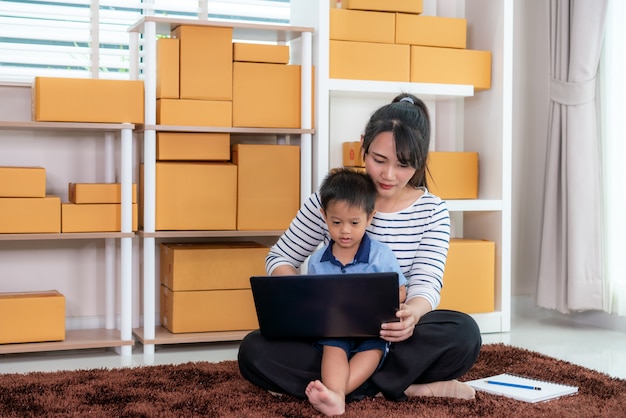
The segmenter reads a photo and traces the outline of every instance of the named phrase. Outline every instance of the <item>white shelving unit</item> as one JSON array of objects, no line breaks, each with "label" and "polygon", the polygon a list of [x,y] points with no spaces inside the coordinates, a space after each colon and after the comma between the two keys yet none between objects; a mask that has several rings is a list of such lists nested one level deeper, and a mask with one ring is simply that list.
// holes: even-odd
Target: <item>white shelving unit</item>
[{"label": "white shelving unit", "polygon": [[[144,197],[144,227],[141,233],[143,245],[143,328],[134,330],[134,334],[144,346],[144,354],[154,354],[154,345],[193,342],[227,341],[240,340],[249,332],[217,332],[186,334],[173,334],[155,325],[155,302],[157,277],[155,269],[156,257],[156,238],[218,238],[277,237],[284,231],[155,231],[155,188],[156,132],[226,132],[235,135],[257,136],[274,135],[282,138],[298,137],[301,159],[301,198],[308,197],[312,189],[312,136],[313,132],[311,120],[312,108],[311,104],[312,80],[311,68],[312,60],[312,27],[303,27],[188,19],[176,19],[152,16],[146,16],[130,27],[131,78],[140,79],[139,56],[139,45],[143,45],[143,75],[145,90],[145,124],[143,128]],[[292,63],[301,65],[301,129],[232,128],[185,126],[161,126],[156,124],[156,46],[157,34],[168,34],[179,25],[233,27],[233,40],[242,40],[277,43],[290,43]]]},{"label": "white shelving unit", "polygon": [[[114,143],[118,136],[120,140],[120,174],[122,187],[121,220],[121,232],[99,233],[62,233],[40,234],[0,234],[0,241],[8,242],[13,241],[95,240],[105,240],[106,271],[105,276],[106,283],[105,302],[106,308],[104,329],[89,329],[67,330],[65,341],[0,345],[0,354],[100,348],[115,348],[123,355],[131,355],[134,342],[132,336],[131,299],[132,283],[132,240],[135,235],[132,230],[132,140],[133,124],[83,123],[39,122],[22,122],[0,121],[0,131],[6,132],[17,131],[27,131],[36,135],[53,132],[61,132],[80,136],[81,133],[101,133],[104,137],[106,153],[106,182],[115,182],[115,160]],[[120,241],[119,299],[120,313],[119,329],[116,329],[116,240]],[[1,138],[0,147],[2,142],[8,139]]]},{"label": "white shelving unit", "polygon": [[[496,242],[496,277],[495,312],[473,315],[483,333],[510,331],[511,255],[511,186],[512,98],[513,0],[495,2],[484,0],[455,0],[442,4],[454,10],[446,16],[466,17],[468,21],[468,48],[492,51],[492,88],[486,91],[474,92],[473,86],[334,79],[329,78],[329,3],[323,1],[291,0],[291,23],[316,27],[313,45],[314,56],[316,96],[315,123],[316,127],[313,174],[314,189],[319,185],[329,168],[342,165],[342,142],[358,140],[371,113],[401,92],[410,92],[425,100],[431,113],[433,149],[444,151],[475,151],[479,153],[479,198],[475,200],[448,200],[447,204],[451,214],[454,236],[475,239],[487,239]],[[435,15],[440,2],[424,0],[425,14]]]}]

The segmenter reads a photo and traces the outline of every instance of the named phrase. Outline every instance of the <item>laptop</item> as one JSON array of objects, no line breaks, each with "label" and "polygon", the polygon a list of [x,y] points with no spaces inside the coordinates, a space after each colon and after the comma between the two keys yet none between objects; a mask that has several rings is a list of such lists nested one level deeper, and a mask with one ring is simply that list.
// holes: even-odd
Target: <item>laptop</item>
[{"label": "laptop", "polygon": [[398,276],[396,272],[381,273],[331,274],[275,276],[252,276],[250,281],[261,334],[268,338],[370,337],[379,336],[381,323],[397,321],[395,314],[399,307],[399,295]]}]

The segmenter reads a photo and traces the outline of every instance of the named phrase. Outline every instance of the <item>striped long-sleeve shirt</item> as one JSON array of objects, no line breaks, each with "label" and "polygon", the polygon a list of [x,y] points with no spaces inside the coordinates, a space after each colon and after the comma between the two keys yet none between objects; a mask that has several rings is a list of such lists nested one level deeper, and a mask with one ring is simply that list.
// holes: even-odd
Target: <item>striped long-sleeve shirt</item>
[{"label": "striped long-sleeve shirt", "polygon": [[[427,191],[408,208],[394,213],[376,213],[368,230],[370,237],[387,244],[395,254],[408,281],[407,288],[407,300],[419,296],[428,300],[434,309],[439,303],[442,280],[450,239],[450,219],[447,207],[441,199]],[[321,204],[319,194],[315,192],[303,205],[287,230],[270,250],[266,260],[266,269],[270,274],[277,266],[288,265],[298,268],[320,243],[327,245],[330,239],[327,226],[320,213]]]}]

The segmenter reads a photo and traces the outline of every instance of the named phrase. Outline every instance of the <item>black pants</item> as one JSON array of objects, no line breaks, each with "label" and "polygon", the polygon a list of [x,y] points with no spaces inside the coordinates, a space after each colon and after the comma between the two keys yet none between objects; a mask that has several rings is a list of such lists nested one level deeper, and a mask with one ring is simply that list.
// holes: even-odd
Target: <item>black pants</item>
[{"label": "black pants", "polygon": [[[424,315],[416,326],[412,337],[400,343],[392,343],[389,354],[381,368],[374,373],[372,377],[348,396],[346,400],[360,399],[382,393],[388,400],[405,400],[404,390],[412,383],[426,383],[449,380],[460,377],[472,367],[478,356],[482,342],[478,326],[470,316],[459,312],[446,310],[437,310]],[[309,341],[265,339],[257,330],[245,336],[239,348],[238,359],[241,374],[248,380],[261,388],[306,399],[305,388],[310,381],[321,378],[321,356]]]}]

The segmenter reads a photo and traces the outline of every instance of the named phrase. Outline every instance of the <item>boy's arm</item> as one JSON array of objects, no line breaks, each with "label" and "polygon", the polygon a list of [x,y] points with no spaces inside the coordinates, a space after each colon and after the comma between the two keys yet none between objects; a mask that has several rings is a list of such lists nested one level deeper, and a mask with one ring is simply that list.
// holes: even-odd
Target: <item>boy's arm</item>
[{"label": "boy's arm", "polygon": [[399,301],[400,303],[404,303],[406,300],[406,285],[403,285],[399,287]]}]

